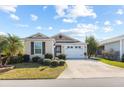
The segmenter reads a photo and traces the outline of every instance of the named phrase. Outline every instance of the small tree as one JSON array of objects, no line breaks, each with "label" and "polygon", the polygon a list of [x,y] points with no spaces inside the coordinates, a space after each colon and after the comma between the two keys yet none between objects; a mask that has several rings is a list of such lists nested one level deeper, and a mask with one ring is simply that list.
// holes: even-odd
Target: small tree
[{"label": "small tree", "polygon": [[89,36],[88,38],[87,36],[85,42],[88,44],[87,49],[88,58],[90,58],[90,57],[95,55],[96,57],[96,52],[98,48],[98,44],[96,38],[95,40],[94,36]]},{"label": "small tree", "polygon": [[10,57],[14,56],[20,53],[20,51],[23,51],[23,46],[22,42],[19,37],[16,37],[18,36],[8,34],[8,36],[6,38],[6,44],[3,49],[3,52],[6,56],[7,54],[7,59],[5,63],[6,66],[7,64],[10,59]]}]

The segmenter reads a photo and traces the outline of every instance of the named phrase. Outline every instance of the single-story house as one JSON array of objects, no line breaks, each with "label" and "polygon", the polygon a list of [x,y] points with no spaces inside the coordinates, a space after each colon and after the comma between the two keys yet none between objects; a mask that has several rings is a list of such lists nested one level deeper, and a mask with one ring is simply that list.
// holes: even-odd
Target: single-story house
[{"label": "single-story house", "polygon": [[49,37],[40,33],[36,33],[38,34],[35,34],[31,36],[27,37],[24,39],[25,49],[25,54],[31,55],[30,56],[31,58],[35,56],[45,57],[43,56],[47,53],[53,54],[54,57],[59,55],[61,54],[65,54],[67,58],[86,58],[87,56],[86,57],[87,51],[87,45],[86,43],[82,43],[82,42],[78,40],[73,38],[60,33],[61,34],[54,35],[56,36]]},{"label": "single-story house", "polygon": [[124,53],[124,35],[120,35],[122,36],[119,36],[108,39],[101,41],[100,44],[102,46],[103,50],[108,51],[108,52],[112,50],[117,51],[119,52],[119,56],[118,54],[120,61],[122,57],[122,56]]}]

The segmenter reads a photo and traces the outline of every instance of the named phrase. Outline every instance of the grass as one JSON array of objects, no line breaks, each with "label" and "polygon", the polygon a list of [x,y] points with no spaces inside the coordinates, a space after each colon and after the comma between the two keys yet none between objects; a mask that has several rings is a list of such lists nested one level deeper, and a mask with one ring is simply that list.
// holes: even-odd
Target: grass
[{"label": "grass", "polygon": [[115,61],[108,60],[103,58],[99,58],[98,60],[102,62],[110,65],[119,67],[124,68],[124,63],[123,62]]},{"label": "grass", "polygon": [[53,79],[57,78],[66,67],[66,63],[64,66],[53,67],[45,66],[41,66],[40,64],[36,63],[19,63],[14,65],[15,67],[15,69],[2,73],[0,73],[0,79]]}]

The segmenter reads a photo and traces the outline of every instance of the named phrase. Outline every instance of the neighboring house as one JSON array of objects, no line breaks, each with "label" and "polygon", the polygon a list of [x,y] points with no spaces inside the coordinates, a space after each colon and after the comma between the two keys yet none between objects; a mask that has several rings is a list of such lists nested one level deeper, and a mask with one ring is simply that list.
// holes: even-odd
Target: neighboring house
[{"label": "neighboring house", "polygon": [[124,35],[120,35],[122,36],[119,36],[112,38],[101,41],[100,45],[102,46],[103,50],[108,51],[108,52],[112,50],[120,52],[119,53],[119,57],[121,60],[123,53],[124,55]]},{"label": "neighboring house", "polygon": [[57,56],[61,54],[65,54],[67,58],[86,58],[86,55],[85,55],[87,52],[87,44],[81,42],[68,36],[62,34],[58,34],[54,36],[50,37],[44,35],[40,33],[37,33],[37,34],[30,36],[24,39],[25,47],[25,54],[29,54],[31,58],[35,56],[39,56],[44,57],[44,55],[47,53],[54,54],[52,55]]}]

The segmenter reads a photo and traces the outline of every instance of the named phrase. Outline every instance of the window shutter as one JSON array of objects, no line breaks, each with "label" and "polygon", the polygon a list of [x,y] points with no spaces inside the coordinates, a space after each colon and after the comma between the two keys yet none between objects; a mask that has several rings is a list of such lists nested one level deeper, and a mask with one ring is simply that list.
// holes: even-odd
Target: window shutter
[{"label": "window shutter", "polygon": [[42,54],[45,54],[45,42],[42,42]]},{"label": "window shutter", "polygon": [[35,54],[34,53],[34,42],[31,42],[31,55]]}]

